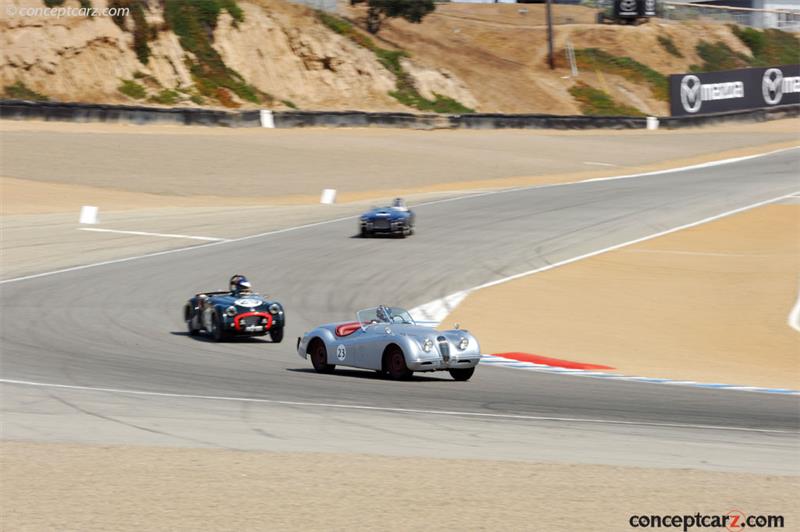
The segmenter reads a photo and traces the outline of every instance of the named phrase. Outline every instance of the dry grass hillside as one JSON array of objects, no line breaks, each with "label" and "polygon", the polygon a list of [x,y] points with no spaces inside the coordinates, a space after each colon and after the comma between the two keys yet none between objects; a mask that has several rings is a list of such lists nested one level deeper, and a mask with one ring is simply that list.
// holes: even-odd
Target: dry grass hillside
[{"label": "dry grass hillside", "polygon": [[[0,79],[5,97],[67,101],[202,106],[425,111],[446,112],[492,112],[572,114],[667,114],[665,75],[708,64],[708,57],[698,54],[698,44],[708,43],[711,56],[743,65],[754,60],[751,49],[727,25],[654,22],[639,26],[596,25],[592,8],[555,5],[557,69],[551,72],[546,65],[546,34],[543,5],[442,4],[420,24],[388,19],[377,37],[363,32],[365,11],[341,1],[339,16],[330,16],[281,0],[205,0],[196,4],[174,0],[93,0],[92,5],[125,4],[140,10],[123,19],[75,17],[67,18],[10,16],[6,10],[0,14]],[[579,76],[571,77],[564,50],[569,41],[578,52]],[[214,4],[219,11],[208,21],[191,5]],[[19,7],[43,6],[43,0],[7,0]],[[66,0],[65,5],[79,6],[78,0]],[[789,45],[800,49],[793,36]]]},{"label": "dry grass hillside", "polygon": [[[619,75],[609,74],[599,69],[580,68],[577,79],[571,78],[564,47],[569,40],[575,49],[598,48],[616,56],[628,56],[662,74],[686,72],[691,65],[704,63],[695,50],[699,41],[722,42],[735,52],[750,55],[750,51],[728,26],[720,24],[654,22],[638,26],[597,25],[593,23],[595,10],[578,6],[554,5],[554,41],[558,70],[550,71],[547,64],[547,47],[544,5],[526,5],[521,14],[519,6],[507,4],[489,5],[455,4],[441,6],[420,25],[398,20],[386,21],[380,38],[410,52],[418,63],[434,68],[446,67],[465,82],[478,101],[477,108],[485,112],[580,114],[579,104],[568,90],[579,81],[608,92],[614,100],[631,105],[648,114],[668,114],[668,102],[653,97],[649,88]],[[672,56],[658,41],[659,36],[669,38],[683,57]],[[364,14],[351,9],[347,15],[360,22]]]}]

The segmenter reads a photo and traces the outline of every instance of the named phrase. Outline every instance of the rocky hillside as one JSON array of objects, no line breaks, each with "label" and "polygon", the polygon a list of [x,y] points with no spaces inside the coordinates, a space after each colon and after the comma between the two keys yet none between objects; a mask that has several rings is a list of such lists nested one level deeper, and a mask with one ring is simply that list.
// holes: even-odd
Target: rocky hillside
[{"label": "rocky hillside", "polygon": [[[374,52],[331,30],[309,9],[279,0],[242,1],[210,0],[190,3],[182,0],[129,0],[110,4],[132,6],[131,14],[120,21],[107,17],[12,17],[4,12],[0,21],[0,78],[6,97],[42,97],[62,101],[130,103],[147,102],[156,104],[323,109],[409,110],[389,93],[396,89],[397,75],[385,67]],[[427,69],[410,61],[407,66],[413,82],[422,92],[431,87],[445,95],[450,93],[473,105],[472,95],[445,70]],[[197,7],[204,3],[217,7],[213,19]],[[16,3],[21,7],[43,6],[42,0],[27,0]],[[94,7],[106,5],[94,0]],[[80,4],[68,0],[65,5]]]},{"label": "rocky hillside", "polygon": [[[666,114],[665,75],[673,72],[748,64],[772,58],[756,57],[764,48],[753,47],[753,36],[721,24],[652,23],[640,26],[603,26],[592,24],[594,11],[576,6],[556,5],[557,71],[547,69],[543,6],[443,4],[420,25],[398,20],[386,20],[378,37],[364,33],[364,11],[341,2],[340,16],[325,15],[282,0],[121,0],[46,0],[48,4],[130,7],[128,17],[25,17],[0,13],[0,79],[5,97],[38,98],[67,101],[203,106],[426,111],[445,112],[543,112],[561,114],[595,113],[616,114]],[[572,77],[563,51],[569,41],[577,51],[579,75]],[[779,51],[790,54],[800,51],[796,37],[778,37]],[[19,7],[42,7],[45,0],[8,0]]]}]

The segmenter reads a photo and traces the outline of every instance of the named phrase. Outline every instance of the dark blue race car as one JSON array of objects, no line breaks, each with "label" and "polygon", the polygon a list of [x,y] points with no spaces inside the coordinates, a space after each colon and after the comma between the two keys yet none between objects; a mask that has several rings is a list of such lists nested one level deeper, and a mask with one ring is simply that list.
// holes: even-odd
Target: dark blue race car
[{"label": "dark blue race car", "polygon": [[194,336],[206,331],[215,341],[222,341],[232,337],[269,335],[273,343],[279,343],[283,338],[285,322],[285,313],[281,304],[250,291],[250,284],[244,276],[234,275],[231,279],[231,289],[227,291],[206,292],[197,294],[186,302],[183,315],[189,335]]},{"label": "dark blue race car", "polygon": [[360,236],[367,237],[378,234],[394,235],[403,238],[414,233],[415,216],[414,212],[407,207],[401,198],[396,198],[390,206],[374,208],[361,215],[359,222]]}]

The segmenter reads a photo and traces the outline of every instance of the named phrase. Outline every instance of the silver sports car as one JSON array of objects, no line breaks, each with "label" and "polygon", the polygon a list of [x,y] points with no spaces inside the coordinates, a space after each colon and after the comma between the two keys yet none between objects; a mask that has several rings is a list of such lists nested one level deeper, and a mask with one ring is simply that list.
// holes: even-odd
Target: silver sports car
[{"label": "silver sports car", "polygon": [[443,331],[417,325],[406,310],[382,305],[357,312],[357,321],[322,325],[298,338],[297,348],[299,356],[305,359],[309,356],[315,370],[320,373],[330,373],[338,365],[374,370],[398,380],[410,377],[413,372],[441,371],[447,370],[455,380],[466,381],[472,376],[480,359],[480,348],[476,339],[468,331],[458,329]]}]

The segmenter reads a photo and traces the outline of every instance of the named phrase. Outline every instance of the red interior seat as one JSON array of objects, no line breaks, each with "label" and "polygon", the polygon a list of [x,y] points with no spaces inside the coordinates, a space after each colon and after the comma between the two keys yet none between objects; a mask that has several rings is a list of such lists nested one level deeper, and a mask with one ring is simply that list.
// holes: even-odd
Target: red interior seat
[{"label": "red interior seat", "polygon": [[335,332],[338,337],[342,337],[347,336],[351,334],[360,329],[361,325],[360,322],[350,322],[341,324],[336,327]]}]

